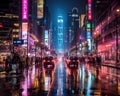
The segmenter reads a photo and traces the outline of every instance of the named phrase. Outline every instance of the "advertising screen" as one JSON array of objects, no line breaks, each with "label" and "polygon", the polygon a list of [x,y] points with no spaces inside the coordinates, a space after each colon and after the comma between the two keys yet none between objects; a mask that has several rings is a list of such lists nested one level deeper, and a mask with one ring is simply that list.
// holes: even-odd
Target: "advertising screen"
[{"label": "advertising screen", "polygon": [[44,4],[43,0],[37,0],[37,16],[39,19],[43,18],[43,4]]},{"label": "advertising screen", "polygon": [[22,23],[22,38],[24,41],[24,42],[23,46],[27,46],[27,35],[28,27],[28,23]]},{"label": "advertising screen", "polygon": [[45,40],[45,44],[48,48],[48,42],[49,44],[48,40],[49,34],[48,35],[48,30],[45,30],[45,38],[44,36]]}]

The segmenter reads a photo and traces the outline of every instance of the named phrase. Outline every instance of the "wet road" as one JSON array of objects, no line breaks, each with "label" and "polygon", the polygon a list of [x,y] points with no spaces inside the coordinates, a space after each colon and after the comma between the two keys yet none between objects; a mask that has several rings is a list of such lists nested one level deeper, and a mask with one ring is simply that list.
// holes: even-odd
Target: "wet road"
[{"label": "wet road", "polygon": [[48,72],[43,69],[41,71],[41,68],[33,66],[29,67],[29,69],[24,69],[22,73],[23,74],[6,74],[5,72],[1,72],[0,75],[0,96],[119,96],[120,94],[120,69],[118,70],[114,68],[103,66],[101,68],[99,67],[95,67],[89,64],[80,64],[78,70],[69,70],[66,66],[65,68],[65,64],[63,61],[59,61],[57,65],[56,63],[56,68],[52,72]]}]

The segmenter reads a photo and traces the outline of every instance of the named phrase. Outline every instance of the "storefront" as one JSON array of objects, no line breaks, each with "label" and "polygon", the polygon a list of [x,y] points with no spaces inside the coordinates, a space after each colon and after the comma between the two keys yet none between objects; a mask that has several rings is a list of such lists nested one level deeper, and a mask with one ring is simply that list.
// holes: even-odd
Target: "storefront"
[{"label": "storefront", "polygon": [[[113,39],[113,42],[112,40],[109,42],[98,45],[98,54],[100,54],[102,58],[102,60],[116,60],[116,43]],[[120,56],[119,50],[118,52],[119,56]],[[120,42],[119,43],[120,45]],[[118,47],[118,49],[119,49],[119,48]]]}]

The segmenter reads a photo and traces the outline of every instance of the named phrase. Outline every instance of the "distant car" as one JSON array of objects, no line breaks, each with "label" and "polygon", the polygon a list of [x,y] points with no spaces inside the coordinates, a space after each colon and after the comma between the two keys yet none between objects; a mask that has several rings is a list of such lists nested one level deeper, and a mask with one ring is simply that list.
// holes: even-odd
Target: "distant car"
[{"label": "distant car", "polygon": [[56,67],[55,66],[54,60],[52,56],[48,56],[44,58],[43,63],[45,69],[48,70],[52,70]]},{"label": "distant car", "polygon": [[78,57],[74,56],[71,56],[69,59],[68,63],[67,61],[67,67],[71,69],[77,69],[78,67],[79,61]]}]

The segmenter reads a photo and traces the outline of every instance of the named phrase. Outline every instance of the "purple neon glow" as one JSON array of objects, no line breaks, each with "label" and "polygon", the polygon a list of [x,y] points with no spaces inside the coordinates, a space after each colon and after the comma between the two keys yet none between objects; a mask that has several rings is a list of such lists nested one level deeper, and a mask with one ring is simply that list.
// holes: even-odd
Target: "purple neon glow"
[{"label": "purple neon glow", "polygon": [[26,77],[24,82],[22,82],[22,83],[23,93],[22,91],[22,96],[28,96],[27,85],[27,79]]},{"label": "purple neon glow", "polygon": [[22,0],[22,20],[28,20],[28,0]]}]

